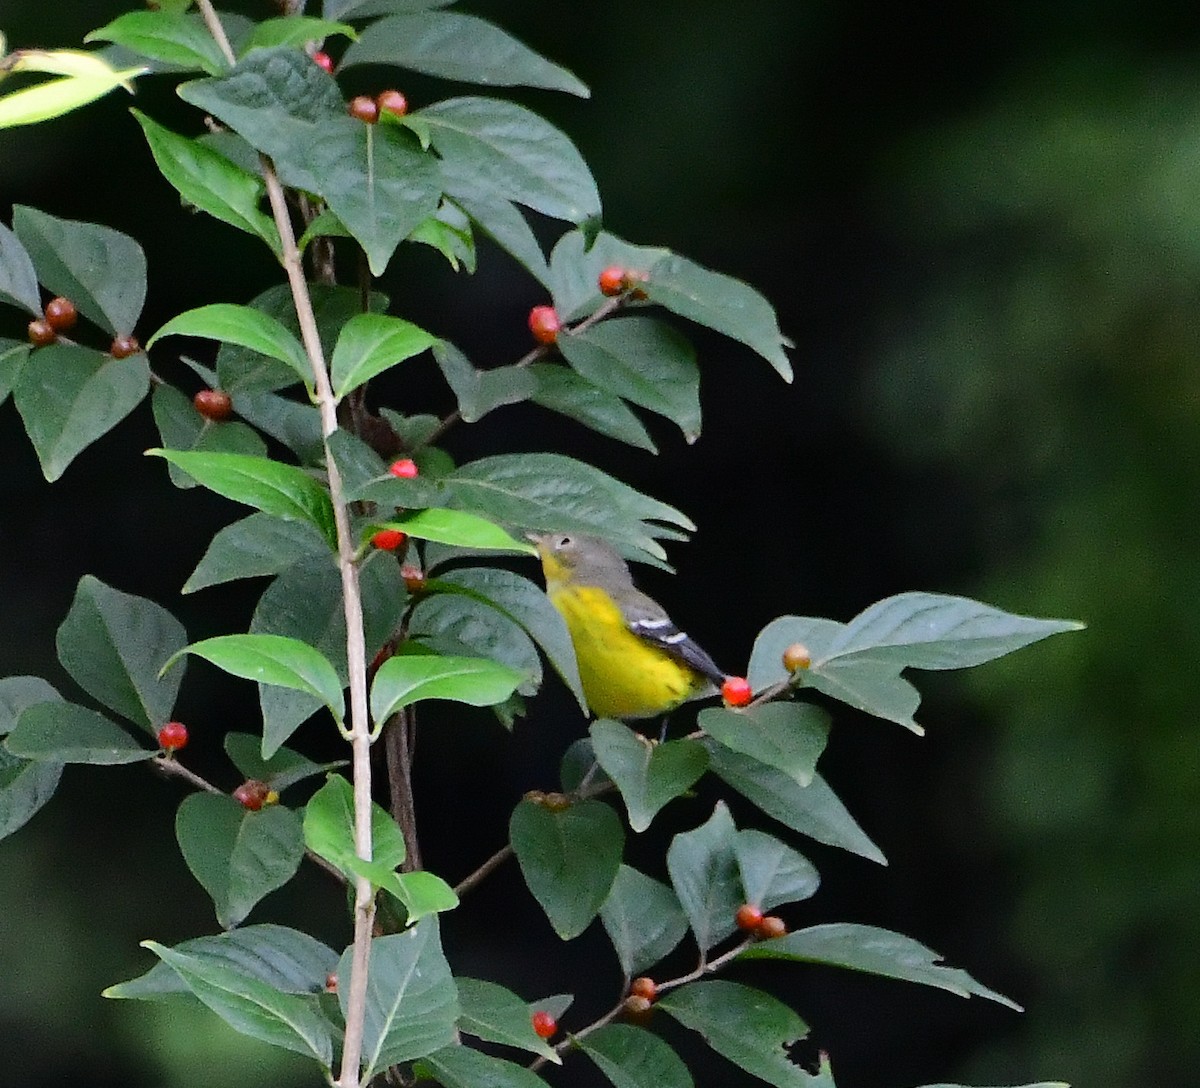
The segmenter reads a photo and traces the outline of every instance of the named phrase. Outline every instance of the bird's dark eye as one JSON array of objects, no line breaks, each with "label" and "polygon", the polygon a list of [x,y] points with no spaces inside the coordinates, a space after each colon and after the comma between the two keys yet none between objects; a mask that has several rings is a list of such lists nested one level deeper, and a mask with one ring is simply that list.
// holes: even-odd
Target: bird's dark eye
[{"label": "bird's dark eye", "polygon": [[557,545],[559,549],[571,547],[574,543],[573,538],[569,535],[563,535],[558,538]]}]

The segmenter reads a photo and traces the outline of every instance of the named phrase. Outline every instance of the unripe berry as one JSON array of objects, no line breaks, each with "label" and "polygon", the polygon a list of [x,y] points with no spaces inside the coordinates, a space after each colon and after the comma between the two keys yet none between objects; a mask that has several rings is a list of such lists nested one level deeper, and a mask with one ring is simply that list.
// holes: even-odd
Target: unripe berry
[{"label": "unripe berry", "polygon": [[378,94],[375,101],[380,114],[386,112],[398,117],[404,116],[408,109],[407,99],[399,90],[389,89]]},{"label": "unripe berry", "polygon": [[630,298],[639,301],[644,300],[648,297],[645,291],[635,285],[643,283],[648,279],[647,275],[643,272],[631,270],[626,270],[624,277],[624,286],[627,290],[631,288]]},{"label": "unripe berry", "polygon": [[270,803],[270,796],[272,792],[267,784],[259,780],[250,779],[244,782],[233,791],[232,797],[248,811],[258,811],[266,804]]},{"label": "unripe berry", "polygon": [[418,567],[406,565],[401,568],[401,576],[409,593],[420,593],[426,588],[426,577],[424,572]]},{"label": "unripe berry", "polygon": [[325,982],[325,991],[332,993],[336,993],[338,989],[338,975],[332,971],[331,973],[327,974]]},{"label": "unripe berry", "polygon": [[407,539],[406,534],[398,530],[384,529],[376,532],[371,539],[372,546],[380,550],[393,551],[399,548]]},{"label": "unripe berry", "polygon": [[763,913],[759,907],[753,904],[746,903],[739,907],[735,915],[735,922],[738,928],[744,931],[750,932],[755,930],[763,920]]},{"label": "unripe berry", "polygon": [[169,752],[183,748],[188,742],[188,729],[182,722],[172,721],[163,725],[157,732],[157,739],[161,748]]},{"label": "unripe berry", "polygon": [[808,669],[811,665],[811,657],[808,649],[804,644],[797,642],[787,646],[782,655],[782,662],[785,668],[790,674],[802,669]]},{"label": "unripe berry", "polygon": [[333,74],[334,70],[334,63],[331,57],[326,53],[322,51],[317,51],[312,56],[313,62],[328,73]]},{"label": "unripe berry", "polygon": [[390,474],[397,478],[408,479],[416,478],[419,474],[419,468],[413,459],[409,458],[403,458],[394,462],[390,465],[388,470]]},{"label": "unripe berry", "polygon": [[598,280],[599,289],[602,294],[609,297],[619,296],[625,289],[626,281],[626,274],[625,269],[619,266],[608,266],[599,273]]},{"label": "unripe berry", "polygon": [[28,323],[27,332],[29,341],[36,347],[48,346],[56,341],[57,335],[54,329],[46,319],[36,319]]},{"label": "unripe berry", "polygon": [[647,997],[637,994],[631,994],[625,998],[623,1005],[623,1012],[631,1019],[637,1021],[644,1021],[650,1018],[652,1010],[652,1001]]},{"label": "unripe berry", "polygon": [[754,934],[759,938],[766,940],[778,938],[786,935],[787,927],[783,919],[777,916],[765,916],[754,930]]},{"label": "unripe berry", "polygon": [[119,336],[113,340],[110,349],[110,355],[116,359],[124,359],[140,352],[141,348],[136,338],[129,336]]},{"label": "unripe berry", "polygon": [[548,1012],[544,1010],[538,1010],[532,1014],[531,1018],[533,1029],[538,1036],[543,1039],[549,1039],[557,1032],[558,1026],[554,1017]]},{"label": "unripe berry", "polygon": [[232,400],[229,394],[222,390],[204,389],[197,392],[193,399],[194,406],[199,414],[208,420],[216,422],[227,420],[232,413]]},{"label": "unripe berry", "polygon": [[70,330],[76,323],[78,315],[75,305],[70,299],[61,296],[52,299],[45,305],[44,316],[45,320],[55,332],[65,332]]},{"label": "unripe berry", "polygon": [[533,307],[529,313],[528,324],[535,340],[542,344],[549,345],[555,342],[561,326],[559,318],[553,306],[542,305]]},{"label": "unripe berry", "polygon": [[652,978],[645,976],[641,976],[633,980],[630,986],[630,994],[641,997],[651,1002],[657,997],[657,986],[655,982]]},{"label": "unripe berry", "polygon": [[369,96],[360,95],[352,98],[348,106],[348,111],[352,117],[369,124],[374,124],[378,121],[379,113],[379,107],[375,100]]},{"label": "unripe berry", "polygon": [[744,677],[736,676],[728,676],[722,685],[721,693],[726,704],[736,707],[742,707],[748,704],[752,699],[752,691],[748,682]]}]

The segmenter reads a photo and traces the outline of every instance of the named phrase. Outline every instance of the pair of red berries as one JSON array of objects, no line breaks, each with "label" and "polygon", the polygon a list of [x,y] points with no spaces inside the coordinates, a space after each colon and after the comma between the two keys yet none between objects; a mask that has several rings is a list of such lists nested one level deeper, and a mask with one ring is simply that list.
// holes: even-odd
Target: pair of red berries
[{"label": "pair of red berries", "polygon": [[28,326],[28,338],[35,347],[46,346],[55,342],[59,334],[69,331],[76,324],[78,316],[77,309],[72,301],[60,296],[52,299],[45,306],[42,318],[31,321]]},{"label": "pair of red berries", "polygon": [[348,110],[351,116],[368,124],[376,124],[383,113],[389,113],[397,117],[402,117],[407,113],[408,105],[406,97],[398,90],[388,89],[373,97],[366,95],[355,96],[348,105]]}]

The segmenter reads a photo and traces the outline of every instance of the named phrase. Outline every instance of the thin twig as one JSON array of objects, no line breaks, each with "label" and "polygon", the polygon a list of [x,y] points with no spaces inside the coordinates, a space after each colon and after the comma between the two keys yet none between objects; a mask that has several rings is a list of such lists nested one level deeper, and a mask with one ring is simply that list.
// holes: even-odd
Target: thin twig
[{"label": "thin twig", "polygon": [[511,844],[507,843],[474,871],[456,885],[453,890],[460,898],[475,887],[507,860],[512,857],[514,852]]},{"label": "thin twig", "polygon": [[390,813],[401,830],[406,846],[405,860],[402,867],[405,872],[422,868],[412,790],[412,763],[415,744],[415,723],[410,708],[405,708],[393,716],[383,730],[388,777],[390,788]]}]

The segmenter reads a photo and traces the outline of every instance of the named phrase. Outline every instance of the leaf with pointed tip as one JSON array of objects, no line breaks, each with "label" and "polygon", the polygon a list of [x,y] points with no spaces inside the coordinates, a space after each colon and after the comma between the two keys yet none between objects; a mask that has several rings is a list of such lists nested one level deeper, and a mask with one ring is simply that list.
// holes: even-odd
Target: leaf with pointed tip
[{"label": "leaf with pointed tip", "polygon": [[471,512],[444,508],[430,508],[410,512],[377,524],[387,528],[397,529],[415,538],[466,548],[472,548],[495,552],[514,552],[527,555],[535,555],[535,549],[527,542],[516,539],[494,522]]},{"label": "leaf with pointed tip", "polygon": [[224,750],[236,768],[248,779],[263,781],[276,791],[281,791],[296,783],[345,765],[345,759],[319,765],[297,752],[285,747],[278,749],[270,758],[264,759],[261,753],[261,739],[253,734],[233,732],[226,734],[223,743]]},{"label": "leaf with pointed tip", "polygon": [[23,712],[16,728],[9,734],[6,744],[7,750],[14,756],[41,762],[115,765],[140,761],[153,757],[157,751],[145,747],[109,719],[91,709],[64,701],[48,701],[29,707]]},{"label": "leaf with pointed tip", "polygon": [[0,302],[5,302],[22,308],[35,317],[39,318],[43,315],[36,273],[29,255],[13,231],[0,223]]},{"label": "leaf with pointed tip", "polygon": [[383,663],[376,673],[371,690],[371,710],[373,719],[379,726],[400,709],[423,699],[446,699],[476,706],[489,706],[502,701],[511,695],[523,678],[522,674],[496,662],[484,659],[421,654],[395,656]]},{"label": "leaf with pointed tip", "polygon": [[360,314],[347,321],[340,333],[331,363],[331,378],[335,394],[339,398],[391,367],[439,343],[438,339],[412,323],[396,317],[376,314]]},{"label": "leaf with pointed tip", "polygon": [[485,370],[476,369],[462,352],[449,343],[441,342],[434,347],[433,355],[455,395],[463,422],[474,423],[496,408],[530,399],[536,388],[536,380],[526,367],[506,366]]},{"label": "leaf with pointed tip", "polygon": [[188,70],[200,70],[216,75],[228,69],[228,65],[217,43],[199,15],[161,11],[134,11],[120,16],[105,26],[88,34],[84,41],[106,41],[121,45],[143,56]]},{"label": "leaf with pointed tip", "polygon": [[611,1023],[579,1040],[579,1045],[616,1088],[692,1088],[693,1082],[686,1065],[668,1044],[644,1029],[629,1024]]},{"label": "leaf with pointed tip", "polygon": [[341,36],[354,40],[359,36],[351,25],[331,20],[299,15],[291,15],[286,17],[267,19],[255,24],[250,34],[239,45],[239,55],[244,56],[255,49],[285,46],[302,46],[309,42],[319,42],[328,37]]},{"label": "leaf with pointed tip", "polygon": [[629,978],[657,963],[674,950],[687,932],[688,924],[687,917],[672,889],[635,869],[621,864],[609,895],[600,909],[600,917],[613,945],[625,976]]},{"label": "leaf with pointed tip", "polygon": [[254,513],[221,529],[213,538],[206,552],[182,589],[185,594],[232,580],[278,574],[303,559],[329,555],[327,548],[317,529],[305,523],[286,522],[265,513]]},{"label": "leaf with pointed tip", "polygon": [[522,212],[508,199],[496,191],[473,171],[469,162],[452,160],[439,163],[443,187],[447,196],[466,213],[479,229],[510,255],[542,285],[549,287],[549,271],[545,256],[536,235]]},{"label": "leaf with pointed tip", "polygon": [[561,1064],[561,1059],[556,1051],[534,1032],[527,1003],[511,991],[492,982],[461,977],[456,979],[461,1010],[461,1015],[458,1026],[460,1031],[490,1042],[519,1048],[539,1055],[556,1064]]},{"label": "leaf with pointed tip", "polygon": [[103,75],[82,74],[46,81],[0,96],[0,129],[39,123],[59,117],[103,97],[118,87],[131,91],[133,78],[145,73],[146,67],[118,70],[110,69]]},{"label": "leaf with pointed tip", "polygon": [[718,707],[703,709],[697,719],[698,726],[726,747],[749,756],[788,775],[802,788],[811,782],[815,767],[828,739],[831,718],[825,711],[809,704],[790,702],[773,702],[736,711]]},{"label": "leaf with pointed tip", "polygon": [[596,432],[638,448],[656,452],[656,447],[638,416],[618,397],[595,386],[567,367],[548,363],[537,363],[524,369],[535,379],[536,386],[531,398],[536,404],[580,422]]},{"label": "leaf with pointed tip", "polygon": [[10,754],[0,744],[0,840],[20,829],[50,800],[58,786],[64,765],[59,762],[22,760]]},{"label": "leaf with pointed tip", "polygon": [[704,952],[736,930],[735,917],[738,907],[745,902],[733,846],[737,831],[726,805],[719,801],[711,818],[703,825],[690,832],[676,834],[667,852],[667,865],[671,880],[700,949]]},{"label": "leaf with pointed tip", "polygon": [[796,850],[770,835],[753,829],[739,831],[733,845],[746,902],[757,905],[765,911],[780,904],[799,901],[812,897],[819,885],[819,876],[814,866]]},{"label": "leaf with pointed tip", "polygon": [[[355,839],[355,825],[353,785],[340,775],[330,774],[325,784],[312,797],[305,808],[303,823],[303,837],[308,848],[346,874],[352,873],[358,860]],[[391,870],[402,864],[406,856],[406,848],[403,836],[397,824],[381,806],[373,802],[371,815],[372,835],[372,862],[382,869]]]}]

